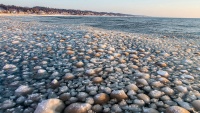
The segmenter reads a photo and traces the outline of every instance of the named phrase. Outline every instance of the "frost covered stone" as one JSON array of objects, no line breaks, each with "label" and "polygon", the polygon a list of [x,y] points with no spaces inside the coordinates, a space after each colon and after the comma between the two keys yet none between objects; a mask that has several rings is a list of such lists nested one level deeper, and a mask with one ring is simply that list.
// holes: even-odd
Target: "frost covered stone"
[{"label": "frost covered stone", "polygon": [[36,113],[61,113],[61,112],[64,108],[65,106],[63,102],[61,100],[57,99],[47,99],[49,100],[44,100],[40,103],[38,105],[35,111],[33,112]]},{"label": "frost covered stone", "polygon": [[161,70],[160,70],[156,72],[158,73],[156,74],[163,76],[164,77],[168,77],[169,76],[168,72]]},{"label": "frost covered stone", "polygon": [[115,98],[119,101],[124,100],[122,99],[127,99],[129,97],[125,94],[124,90],[114,90],[116,91],[112,91],[111,96],[111,98]]},{"label": "frost covered stone", "polygon": [[32,88],[31,88],[28,86],[23,85],[19,86],[15,91],[15,94],[19,96],[28,94],[32,92]]},{"label": "frost covered stone", "polygon": [[67,108],[66,106],[64,113],[89,113],[87,112],[91,109],[91,105],[87,103],[72,103],[74,104],[70,104]]},{"label": "frost covered stone", "polygon": [[7,64],[3,67],[3,71],[4,70],[8,71],[13,72],[17,71],[17,67],[15,65],[11,64]]}]

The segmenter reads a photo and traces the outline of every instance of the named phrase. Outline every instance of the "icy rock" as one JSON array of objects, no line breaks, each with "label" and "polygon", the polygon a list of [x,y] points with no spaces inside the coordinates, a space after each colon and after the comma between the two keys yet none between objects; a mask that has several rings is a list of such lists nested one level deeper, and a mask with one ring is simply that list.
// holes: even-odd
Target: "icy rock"
[{"label": "icy rock", "polygon": [[74,104],[70,104],[69,106],[65,108],[64,113],[89,113],[87,112],[91,109],[91,105],[87,103],[72,103]]},{"label": "icy rock", "polygon": [[65,105],[64,104],[61,100],[57,99],[47,99],[49,100],[44,100],[40,103],[38,105],[35,111],[33,112],[36,113],[61,113],[61,112],[64,108]]},{"label": "icy rock", "polygon": [[24,95],[30,94],[32,92],[32,88],[31,88],[28,86],[23,85],[19,86],[15,91],[15,94],[19,96]]}]

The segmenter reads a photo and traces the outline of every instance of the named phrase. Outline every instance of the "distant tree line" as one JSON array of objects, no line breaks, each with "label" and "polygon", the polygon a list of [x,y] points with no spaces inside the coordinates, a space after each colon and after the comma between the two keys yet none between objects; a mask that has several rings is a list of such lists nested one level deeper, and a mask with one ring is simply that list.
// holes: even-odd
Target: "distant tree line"
[{"label": "distant tree line", "polygon": [[17,13],[32,14],[56,14],[73,15],[101,15],[118,16],[132,16],[130,15],[118,13],[112,13],[102,12],[86,11],[77,10],[65,9],[60,9],[52,8],[44,7],[36,6],[31,8],[27,7],[23,7],[11,5],[8,5],[0,4],[0,12],[3,13],[14,13],[19,14]]}]

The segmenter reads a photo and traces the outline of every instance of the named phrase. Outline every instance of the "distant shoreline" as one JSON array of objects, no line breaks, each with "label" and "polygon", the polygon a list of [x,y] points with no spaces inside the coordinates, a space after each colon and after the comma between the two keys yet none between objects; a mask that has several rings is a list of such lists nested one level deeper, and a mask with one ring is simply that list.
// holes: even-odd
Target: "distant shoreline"
[{"label": "distant shoreline", "polygon": [[0,14],[0,16],[80,16],[78,15],[67,15],[55,14],[49,15],[45,15],[31,14]]},{"label": "distant shoreline", "polygon": [[46,17],[51,16],[70,16],[68,17],[72,16],[76,16],[79,17],[77,16],[88,17],[138,17],[136,16],[120,16],[106,15],[107,16],[101,15],[66,15],[62,14],[64,15],[60,14],[50,14],[52,15],[46,14],[42,15],[36,14],[10,14],[0,13],[0,17],[3,16],[48,16]]}]

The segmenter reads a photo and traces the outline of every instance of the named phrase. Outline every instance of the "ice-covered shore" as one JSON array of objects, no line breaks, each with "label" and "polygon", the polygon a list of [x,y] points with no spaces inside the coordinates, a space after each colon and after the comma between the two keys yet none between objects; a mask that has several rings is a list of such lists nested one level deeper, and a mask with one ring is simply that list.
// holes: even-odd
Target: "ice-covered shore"
[{"label": "ice-covered shore", "polygon": [[87,26],[62,24],[44,23],[38,21],[26,22],[22,22],[26,17],[16,20],[12,17],[0,17],[0,104],[0,112],[10,113],[14,112],[19,113],[29,113],[33,112],[38,113],[81,113],[106,112],[121,113],[145,112],[149,113],[154,112],[181,113],[196,112],[200,110],[200,86],[199,80],[200,72],[200,39],[172,38],[157,37],[153,35],[138,34],[134,34],[116,31],[112,31],[89,27]]}]

